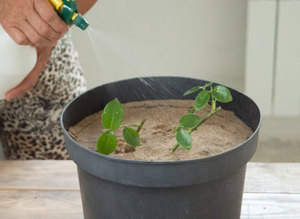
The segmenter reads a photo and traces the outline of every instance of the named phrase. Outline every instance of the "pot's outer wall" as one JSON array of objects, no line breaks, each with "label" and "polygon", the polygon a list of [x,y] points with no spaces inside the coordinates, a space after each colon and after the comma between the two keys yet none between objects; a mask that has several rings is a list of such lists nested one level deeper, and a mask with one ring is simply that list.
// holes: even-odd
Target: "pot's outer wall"
[{"label": "pot's outer wall", "polygon": [[90,151],[73,140],[66,131],[71,126],[75,124],[87,116],[104,108],[105,104],[116,97],[123,103],[127,102],[138,101],[153,99],[193,99],[196,95],[184,96],[182,95],[185,91],[194,86],[205,84],[208,81],[204,81],[190,78],[170,77],[153,77],[149,78],[143,78],[131,79],[108,84],[93,89],[78,97],[67,106],[62,116],[62,125],[64,129],[66,138],[66,145],[70,156],[78,166],[91,174],[107,180],[128,185],[147,187],[174,187],[190,185],[194,185],[201,182],[205,182],[225,176],[236,171],[247,163],[255,153],[261,117],[260,112],[256,104],[249,98],[241,93],[231,89],[233,101],[221,107],[231,110],[253,130],[254,134],[246,141],[239,146],[231,150],[221,154],[203,159],[184,161],[154,162],[136,161],[125,160],[102,155],[96,152]]},{"label": "pot's outer wall", "polygon": [[91,175],[79,168],[78,171],[80,182],[80,187],[82,198],[85,219],[239,219],[241,206],[245,173],[245,165],[235,173],[217,180],[199,184],[194,186],[159,188],[144,188],[115,183],[101,179]]},{"label": "pot's outer wall", "polygon": [[255,132],[246,141],[234,148],[221,154],[202,159],[183,161],[152,162],[125,160],[102,155],[87,149],[76,142],[68,135],[67,130],[85,117],[102,109],[108,101],[116,97],[123,103],[127,102],[154,99],[193,99],[196,94],[184,97],[181,95],[192,86],[202,85],[207,82],[189,78],[167,77],[153,77],[147,78],[132,79],[108,84],[93,89],[78,97],[69,104],[64,111],[61,118],[61,123],[65,133],[66,145],[69,154],[78,166],[79,179],[85,218],[90,219],[157,219],[200,219],[240,219],[240,213],[244,182],[246,165],[256,151],[258,132],[261,121],[261,114],[256,104],[248,97],[232,89],[233,101],[221,107],[234,111],[236,115],[248,125]]}]

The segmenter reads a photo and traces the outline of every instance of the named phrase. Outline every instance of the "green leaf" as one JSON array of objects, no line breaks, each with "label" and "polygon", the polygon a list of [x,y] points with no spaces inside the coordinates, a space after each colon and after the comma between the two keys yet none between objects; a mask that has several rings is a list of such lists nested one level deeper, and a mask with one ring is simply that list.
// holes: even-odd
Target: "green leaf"
[{"label": "green leaf", "polygon": [[178,144],[184,148],[189,150],[191,148],[191,144],[192,142],[190,134],[186,130],[182,129],[178,129],[176,135],[176,139],[178,143]]},{"label": "green leaf", "polygon": [[218,85],[214,87],[212,91],[212,94],[215,99],[220,102],[225,103],[232,101],[232,98],[231,93],[229,89],[223,86]]},{"label": "green leaf", "polygon": [[140,145],[140,140],[138,132],[134,129],[128,127],[124,127],[123,132],[123,136],[126,142],[130,145],[135,147]]},{"label": "green leaf", "polygon": [[97,151],[102,154],[108,155],[115,151],[117,143],[117,139],[115,135],[111,130],[104,132],[99,138],[97,144]]},{"label": "green leaf", "polygon": [[192,128],[196,127],[199,123],[201,119],[200,118],[199,116],[191,113],[189,113],[181,117],[180,121],[179,122],[181,127],[186,128]]},{"label": "green leaf", "polygon": [[200,88],[201,90],[201,86],[196,86],[194,87],[193,87],[185,92],[183,95],[184,96],[186,96],[195,92],[199,90]]},{"label": "green leaf", "polygon": [[122,105],[116,97],[115,99],[109,102],[105,107],[102,114],[102,123],[103,125],[106,129],[115,130],[119,128],[123,120],[124,114],[124,110]]},{"label": "green leaf", "polygon": [[210,99],[210,93],[208,91],[204,90],[200,92],[195,99],[195,101],[194,106],[195,110],[200,110],[204,108],[208,103]]}]

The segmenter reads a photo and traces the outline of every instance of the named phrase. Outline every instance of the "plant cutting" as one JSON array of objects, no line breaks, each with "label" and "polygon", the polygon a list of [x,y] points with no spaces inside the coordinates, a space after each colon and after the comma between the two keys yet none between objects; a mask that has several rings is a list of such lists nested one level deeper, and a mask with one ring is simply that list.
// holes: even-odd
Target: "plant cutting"
[{"label": "plant cutting", "polygon": [[[97,142],[97,150],[99,153],[107,155],[115,151],[117,143],[117,138],[113,131],[117,130],[120,127],[123,120],[124,114],[124,110],[122,105],[116,97],[106,105],[103,111],[102,116],[102,122],[103,126],[107,129],[102,133]],[[139,133],[141,129],[146,121],[146,119],[143,119],[140,124],[135,124],[127,125],[123,127],[123,136],[126,142],[131,146],[135,147],[140,145],[140,140]],[[136,129],[131,128],[136,126]]]},{"label": "plant cutting", "polygon": [[[201,90],[195,98],[194,105],[188,114],[186,114],[180,118],[179,125],[175,128],[176,132],[176,138],[177,142],[172,149],[173,152],[180,146],[188,150],[191,148],[192,140],[190,134],[194,131],[207,120],[221,109],[221,107],[217,107],[217,101],[224,103],[227,103],[233,100],[229,89],[223,86],[217,85],[213,87],[211,81],[203,86],[196,86],[188,90],[184,94],[184,96],[188,95]],[[211,102],[211,108],[210,112],[206,114],[204,118],[201,119],[199,116],[194,114],[194,112],[202,109],[206,107],[209,102]]]},{"label": "plant cutting", "polygon": [[[217,84],[209,84],[205,81],[196,79],[173,77],[152,77],[131,79],[102,85],[87,92],[75,99],[67,106],[62,115],[61,122],[65,135],[67,151],[77,165],[85,219],[107,218],[111,219],[128,218],[170,218],[174,219],[197,218],[221,219],[225,218],[236,219],[240,218],[240,214],[246,165],[255,152],[261,120],[260,112],[257,106],[251,99],[239,92],[228,87],[232,97],[232,101],[224,103],[215,98],[216,102],[215,110],[222,106],[220,110],[199,126],[199,119],[191,121],[197,121],[193,127],[198,126],[197,130],[190,133],[193,143],[189,151],[180,145],[174,152],[170,151],[170,147],[175,144],[178,127],[189,132],[191,125],[185,126],[181,115],[196,115],[202,120],[210,113],[213,107],[213,89],[224,89]],[[108,156],[97,152],[97,149],[86,147],[84,142],[74,137],[70,131],[74,125],[88,118],[91,122],[102,115],[98,112],[103,110],[108,102],[117,97],[124,107],[124,124],[132,124],[147,117],[147,121],[139,132],[141,145],[133,152],[125,153],[125,155],[136,155],[145,154],[144,160],[132,160],[119,154],[115,151]],[[241,141],[225,151],[211,154],[205,157],[193,157],[197,148],[202,148],[198,145],[202,140],[204,149],[211,148],[210,144],[204,138],[205,131],[217,141],[217,148],[224,142],[214,129],[223,130],[223,136],[234,134],[239,131],[229,126],[235,115],[241,120],[238,124],[245,123],[251,130]],[[194,109],[198,94],[210,92],[210,99],[207,106],[200,110]],[[152,152],[157,150],[161,154],[164,148],[168,155],[176,159],[164,160],[160,157],[154,161],[146,160]],[[122,134],[124,128],[120,123],[120,127],[113,131],[119,142],[117,148],[127,143]],[[99,130],[105,132],[110,130],[102,124],[99,128],[90,124],[90,133],[86,134],[88,138],[94,133],[99,136]],[[196,86],[195,92],[184,96],[182,94]],[[157,142],[160,138],[164,139],[158,147],[152,142]],[[144,116],[144,109],[151,112],[151,116]],[[178,124],[175,132],[171,129],[173,123]],[[129,106],[134,111],[130,114],[127,110]],[[228,121],[220,126],[219,120]],[[137,126],[128,126],[137,131]],[[184,160],[178,160],[179,156],[184,156]],[[151,100],[149,104],[141,101]],[[184,155],[193,155],[189,159]],[[165,127],[165,132],[158,133]],[[96,136],[94,145],[98,144]],[[170,108],[170,102],[174,107]]]}]

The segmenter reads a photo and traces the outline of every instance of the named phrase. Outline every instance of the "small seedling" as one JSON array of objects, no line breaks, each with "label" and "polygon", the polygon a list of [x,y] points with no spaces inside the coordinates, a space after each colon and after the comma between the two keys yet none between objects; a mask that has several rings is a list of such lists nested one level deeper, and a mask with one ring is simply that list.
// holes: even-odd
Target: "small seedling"
[{"label": "small seedling", "polygon": [[[192,142],[191,133],[194,131],[214,114],[222,108],[216,106],[217,102],[226,103],[232,101],[232,97],[229,89],[221,85],[217,85],[213,87],[211,81],[203,86],[196,86],[190,89],[184,93],[184,96],[188,95],[201,90],[198,94],[195,99],[193,108],[188,113],[181,117],[179,121],[179,126],[175,127],[177,143],[173,146],[172,151],[173,152],[180,146],[188,150],[191,148]],[[211,108],[210,112],[205,115],[204,118],[201,118],[197,115],[193,113],[196,111],[198,111],[206,107],[211,102]]]},{"label": "small seedling", "polygon": [[[103,111],[102,116],[102,124],[106,129],[101,135],[98,140],[97,145],[97,151],[102,154],[108,155],[115,151],[117,143],[117,138],[114,132],[119,129],[123,121],[124,114],[124,110],[122,105],[116,97],[106,105]],[[140,140],[139,133],[144,124],[147,120],[143,120],[140,124],[134,124],[123,126],[123,136],[125,141],[131,146],[135,147],[140,145]]]}]

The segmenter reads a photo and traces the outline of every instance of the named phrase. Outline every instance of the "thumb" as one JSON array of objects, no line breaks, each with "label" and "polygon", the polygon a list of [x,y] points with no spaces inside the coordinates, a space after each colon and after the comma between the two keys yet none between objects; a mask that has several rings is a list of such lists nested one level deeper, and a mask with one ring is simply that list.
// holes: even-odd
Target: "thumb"
[{"label": "thumb", "polygon": [[18,97],[30,90],[35,86],[41,73],[45,68],[48,61],[50,57],[52,49],[51,47],[46,48],[45,46],[43,49],[37,49],[37,60],[36,64],[32,70],[25,78],[21,83],[12,89],[6,92],[5,97],[6,100],[10,100],[14,98]]}]

